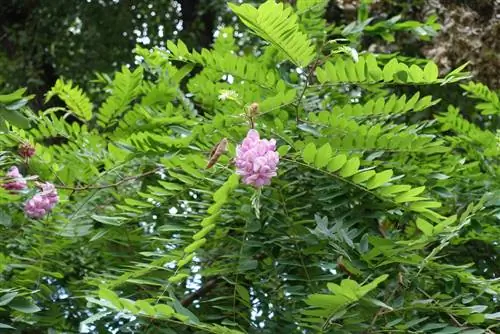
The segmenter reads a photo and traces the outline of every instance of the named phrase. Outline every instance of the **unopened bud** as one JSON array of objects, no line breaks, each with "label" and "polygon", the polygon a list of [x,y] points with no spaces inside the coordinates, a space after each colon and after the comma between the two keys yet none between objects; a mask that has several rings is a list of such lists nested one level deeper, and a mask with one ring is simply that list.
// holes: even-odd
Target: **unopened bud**
[{"label": "unopened bud", "polygon": [[36,151],[34,146],[29,143],[25,142],[27,143],[22,143],[19,147],[19,155],[23,157],[24,158],[30,158],[34,155]]},{"label": "unopened bud", "polygon": [[254,118],[259,115],[260,111],[259,104],[257,102],[253,102],[248,108],[248,116],[252,118]]}]

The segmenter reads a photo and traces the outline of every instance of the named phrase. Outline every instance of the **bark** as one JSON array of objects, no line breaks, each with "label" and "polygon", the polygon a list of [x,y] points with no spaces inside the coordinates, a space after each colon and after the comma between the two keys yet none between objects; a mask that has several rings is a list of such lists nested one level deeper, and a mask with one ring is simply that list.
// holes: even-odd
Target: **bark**
[{"label": "bark", "polygon": [[428,11],[438,14],[441,19],[442,29],[434,40],[431,46],[423,49],[424,54],[435,61],[446,72],[469,61],[470,69],[476,80],[481,81],[495,90],[500,87],[500,38],[500,0],[481,0],[473,1],[453,0],[429,1]]}]

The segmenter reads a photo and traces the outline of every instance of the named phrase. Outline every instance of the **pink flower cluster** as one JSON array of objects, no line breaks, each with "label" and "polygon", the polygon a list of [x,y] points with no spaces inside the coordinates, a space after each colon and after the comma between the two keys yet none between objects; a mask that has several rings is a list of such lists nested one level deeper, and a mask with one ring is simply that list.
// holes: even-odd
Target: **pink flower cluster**
[{"label": "pink flower cluster", "polygon": [[26,189],[27,187],[27,183],[23,176],[19,171],[17,167],[14,166],[10,168],[11,169],[7,172],[6,177],[8,178],[8,182],[2,185],[3,188],[7,190],[13,190],[17,191]]},{"label": "pink flower cluster", "polygon": [[33,196],[31,199],[27,201],[24,208],[25,212],[29,217],[36,218],[41,218],[52,210],[59,200],[56,188],[53,184],[47,182],[43,184],[39,184],[40,189],[41,187],[41,192]]},{"label": "pink flower cluster", "polygon": [[237,146],[235,164],[237,168],[236,173],[243,176],[243,183],[252,185],[256,187],[260,187],[271,183],[271,178],[277,175],[277,166],[279,162],[279,156],[276,150],[276,142],[274,139],[268,140],[264,139],[260,139],[259,134],[256,130],[251,129],[240,145]]},{"label": "pink flower cluster", "polygon": [[[57,191],[54,185],[48,182],[44,183],[37,183],[37,185],[41,190],[25,203],[24,210],[27,216],[38,219],[42,217],[51,211],[59,200]],[[27,182],[16,166],[12,166],[6,174],[6,182],[1,185],[4,189],[12,191],[18,191],[27,189]]]}]

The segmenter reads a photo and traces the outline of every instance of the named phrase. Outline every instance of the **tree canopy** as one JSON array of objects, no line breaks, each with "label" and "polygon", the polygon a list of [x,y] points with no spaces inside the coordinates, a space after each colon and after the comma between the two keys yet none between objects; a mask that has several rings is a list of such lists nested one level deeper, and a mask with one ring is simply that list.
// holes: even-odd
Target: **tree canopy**
[{"label": "tree canopy", "polygon": [[[69,71],[75,77],[59,77],[43,95],[44,107],[29,107],[35,97],[22,88],[0,94],[0,329],[14,333],[286,333],[495,333],[500,323],[499,301],[500,285],[500,197],[498,120],[500,107],[498,92],[471,78],[466,63],[444,74],[434,61],[388,48],[381,52],[366,46],[373,41],[396,46],[398,38],[412,38],[417,43],[429,40],[440,27],[433,16],[422,22],[396,17],[373,19],[369,1],[361,1],[351,22],[338,26],[328,23],[328,0],[298,0],[290,4],[269,0],[261,4],[231,3],[227,5],[246,32],[227,26],[218,28],[211,46],[190,48],[181,38],[166,41],[163,46],[135,45],[133,56],[137,63],[126,63],[112,75],[98,73],[91,88],[80,84],[79,70],[90,76],[89,68],[101,73],[100,62]],[[108,45],[96,43],[97,54]]]}]

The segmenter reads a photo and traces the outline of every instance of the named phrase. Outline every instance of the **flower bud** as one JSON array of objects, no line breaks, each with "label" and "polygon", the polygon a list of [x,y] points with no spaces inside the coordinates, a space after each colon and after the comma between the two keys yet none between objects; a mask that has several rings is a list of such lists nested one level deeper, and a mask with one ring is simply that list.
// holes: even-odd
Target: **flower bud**
[{"label": "flower bud", "polygon": [[23,157],[24,158],[30,158],[34,155],[36,151],[34,146],[27,142],[25,142],[19,146],[19,150],[18,151],[19,155]]},{"label": "flower bud", "polygon": [[248,107],[247,112],[248,117],[253,118],[254,118],[259,115],[260,111],[259,104],[256,102],[254,102]]}]

